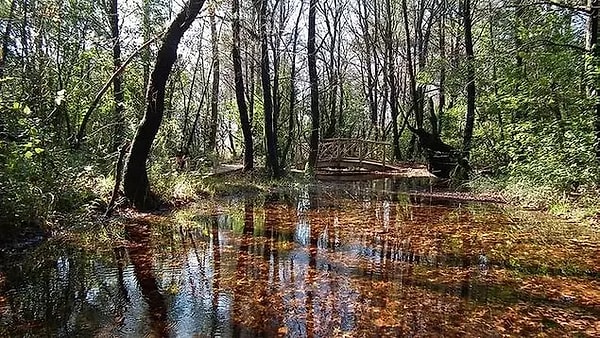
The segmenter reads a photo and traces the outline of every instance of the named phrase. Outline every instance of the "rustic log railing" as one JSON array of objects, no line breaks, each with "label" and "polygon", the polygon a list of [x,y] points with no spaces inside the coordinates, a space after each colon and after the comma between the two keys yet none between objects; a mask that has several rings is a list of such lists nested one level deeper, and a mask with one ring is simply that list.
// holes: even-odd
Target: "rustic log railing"
[{"label": "rustic log railing", "polygon": [[385,167],[389,159],[387,158],[388,154],[388,150],[391,149],[391,144],[384,142],[368,140],[343,138],[338,138],[334,139],[325,139],[320,142],[318,162],[340,161],[344,159],[351,160],[358,160],[359,162],[368,161],[377,162]]}]

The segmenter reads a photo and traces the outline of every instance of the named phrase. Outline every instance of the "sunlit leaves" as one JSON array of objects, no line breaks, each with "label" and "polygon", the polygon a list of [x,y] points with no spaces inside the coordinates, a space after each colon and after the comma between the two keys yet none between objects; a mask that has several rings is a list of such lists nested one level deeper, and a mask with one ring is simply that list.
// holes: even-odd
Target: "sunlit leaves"
[{"label": "sunlit leaves", "polygon": [[64,89],[62,90],[57,91],[56,96],[54,100],[55,104],[58,106],[60,106],[63,102],[65,99],[65,95],[66,91]]}]

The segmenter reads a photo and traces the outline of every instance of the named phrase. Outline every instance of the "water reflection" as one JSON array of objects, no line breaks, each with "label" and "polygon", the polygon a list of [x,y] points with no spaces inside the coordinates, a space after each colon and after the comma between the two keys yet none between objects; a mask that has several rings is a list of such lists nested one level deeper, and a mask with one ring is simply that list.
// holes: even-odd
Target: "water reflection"
[{"label": "water reflection", "polygon": [[167,324],[167,310],[165,298],[160,291],[156,278],[153,271],[153,266],[152,262],[153,258],[152,250],[150,246],[150,230],[151,224],[147,221],[142,219],[125,227],[131,243],[128,248],[129,257],[133,268],[136,279],[148,306],[147,311],[150,323],[150,334],[158,336],[168,336],[169,332]]},{"label": "water reflection", "polygon": [[478,235],[482,232],[495,231],[511,222],[501,209],[491,206],[415,198],[394,191],[393,181],[379,186],[370,183],[312,186],[296,196],[271,196],[262,202],[250,200],[232,206],[216,216],[197,216],[192,226],[174,222],[176,218],[141,218],[126,225],[127,240],[106,247],[81,248],[79,242],[54,240],[43,245],[21,260],[0,264],[0,335],[117,336],[257,336],[324,337],[345,335],[358,336],[449,335],[477,335],[502,334],[501,325],[513,311],[523,311],[534,317],[536,313],[553,313],[585,323],[599,312],[587,303],[568,305],[522,292],[512,278],[504,276],[501,282],[492,279],[495,270],[512,269],[503,262],[488,257],[494,245]]}]

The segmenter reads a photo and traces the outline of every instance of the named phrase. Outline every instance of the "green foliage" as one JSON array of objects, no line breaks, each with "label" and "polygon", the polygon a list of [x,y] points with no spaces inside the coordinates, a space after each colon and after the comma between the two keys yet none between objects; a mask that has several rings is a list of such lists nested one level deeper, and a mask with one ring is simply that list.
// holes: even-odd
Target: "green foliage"
[{"label": "green foliage", "polygon": [[[14,24],[8,38],[8,52],[0,85],[0,135],[10,135],[0,141],[0,190],[4,224],[48,218],[53,212],[77,210],[94,195],[109,193],[115,157],[113,152],[115,123],[114,106],[110,89],[91,116],[81,153],[67,150],[92,99],[114,70],[106,9],[90,1],[52,1],[30,4],[27,20],[19,14],[28,3],[19,1],[11,19],[9,1],[0,5],[0,12]],[[539,191],[540,195],[591,192],[598,184],[598,165],[593,157],[594,143],[592,101],[587,87],[598,78],[597,60],[581,51],[584,36],[571,13],[535,5],[519,8],[496,6],[483,2],[474,9],[474,24],[477,109],[471,163],[474,168],[489,171],[506,192]],[[201,23],[182,42],[179,57],[167,84],[166,107],[162,125],[154,142],[148,166],[153,188],[166,199],[194,199],[209,194],[245,193],[269,188],[253,181],[224,184],[202,181],[201,176],[223,158],[205,152],[209,115],[210,96],[201,97],[204,87],[210,88],[211,46],[197,44],[207,32]],[[326,109],[335,84],[343,84],[343,113],[336,125],[336,137],[381,138],[384,133],[391,142],[389,86],[385,83],[386,61],[382,30],[389,19],[393,27],[397,79],[401,85],[399,128],[404,123],[404,114],[412,114],[406,66],[406,32],[399,18],[373,19],[379,5],[363,9],[373,48],[369,50],[358,20],[339,25],[342,47],[330,55],[326,51],[331,40],[327,36],[319,55],[320,95],[324,134],[332,114]],[[409,27],[417,65],[416,79],[427,99],[432,98],[437,105],[441,69],[445,71],[446,105],[441,120],[443,141],[456,148],[462,147],[465,110],[466,59],[462,44],[462,23],[452,15],[456,3],[448,3],[449,8],[432,13],[429,35],[419,37],[419,27]],[[152,65],[155,42],[129,65],[123,75],[126,138],[131,139],[146,107],[144,73]],[[123,59],[139,45],[138,37],[150,38],[162,28],[173,12],[168,1],[152,0],[142,3],[137,19],[121,26]],[[253,127],[256,166],[260,167],[264,157],[263,105],[259,77],[248,72],[258,70],[259,49],[248,31],[244,47],[244,68],[248,99],[253,98]],[[299,48],[297,56],[295,126],[287,159],[280,159],[286,166],[295,161],[310,133],[309,99],[303,48]],[[289,100],[291,87],[292,27],[290,22],[282,28],[279,56],[279,92],[273,94],[280,99],[281,108],[277,127],[281,157],[288,138]],[[241,155],[241,135],[227,54],[223,52],[219,124],[222,130],[231,126],[237,147],[237,155]],[[198,108],[200,115],[185,169],[196,172],[179,172],[175,156],[187,139]],[[369,104],[366,97],[367,69],[375,72],[374,94],[378,104],[377,126],[371,124]],[[412,145],[413,136],[406,128],[399,141],[404,156]],[[221,35],[222,51],[229,50],[229,33],[226,28]],[[445,25],[445,51],[440,50],[440,24]],[[429,47],[423,59],[417,54],[420,42]],[[199,59],[194,88],[190,89],[195,61]],[[130,5],[120,1],[119,13],[128,13]],[[324,68],[339,63],[339,77],[330,75],[338,70]],[[253,13],[242,11],[242,20],[250,19]],[[431,131],[427,117],[429,108],[426,104],[425,128]],[[273,17],[273,26],[279,25],[278,18]],[[417,151],[414,158],[425,160]]]},{"label": "green foliage", "polygon": [[0,215],[0,224],[4,231],[14,229],[21,224],[37,223],[49,220],[55,212],[72,212],[79,209],[88,202],[95,197],[95,182],[97,175],[92,167],[82,166],[90,159],[76,157],[63,150],[52,148],[47,150],[38,146],[40,141],[35,139],[23,144],[0,142],[0,162],[4,164],[4,168],[0,172],[0,207],[3,211]]},{"label": "green foliage", "polygon": [[[520,193],[524,195],[537,194],[542,198],[553,199],[565,191],[576,191],[583,186],[597,183],[597,164],[593,155],[594,144],[592,103],[586,96],[583,72],[585,58],[576,50],[561,45],[578,45],[578,38],[571,24],[570,16],[554,12],[545,12],[541,14],[537,8],[531,8],[521,12],[515,25],[514,17],[498,15],[497,20],[500,27],[516,27],[516,36],[502,35],[499,27],[491,37],[484,29],[479,55],[487,59],[488,66],[481,64],[478,69],[478,119],[474,136],[476,145],[471,156],[476,167],[489,169],[500,178],[507,194]],[[527,21],[528,17],[537,17],[537,20]],[[537,198],[524,196],[525,201]]]}]

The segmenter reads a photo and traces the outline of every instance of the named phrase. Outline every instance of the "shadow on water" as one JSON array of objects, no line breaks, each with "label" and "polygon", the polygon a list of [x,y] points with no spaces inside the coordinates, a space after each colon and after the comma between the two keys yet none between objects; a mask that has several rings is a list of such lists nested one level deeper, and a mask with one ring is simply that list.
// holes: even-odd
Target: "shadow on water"
[{"label": "shadow on water", "polygon": [[[600,300],[557,299],[523,288],[522,279],[542,277],[559,281],[568,280],[558,267],[547,267],[539,275],[535,263],[514,265],[494,257],[481,232],[495,233],[512,222],[498,206],[413,196],[406,192],[433,190],[428,182],[383,180],[375,182],[345,183],[325,183],[303,189],[296,194],[275,194],[263,200],[248,200],[227,206],[215,216],[198,215],[194,209],[185,210],[191,220],[184,222],[178,217],[159,217],[135,220],[125,226],[126,240],[91,248],[76,241],[51,240],[16,261],[0,261],[0,335],[105,336],[227,336],[246,337],[263,336],[318,337],[341,336],[484,335],[519,334],[528,324],[518,322],[518,318],[527,317],[535,324],[530,332],[553,334],[579,332],[577,327],[563,324],[546,328],[544,323],[569,320],[591,325],[590,318],[598,317]],[[573,276],[572,283],[596,283],[585,274]]]}]

